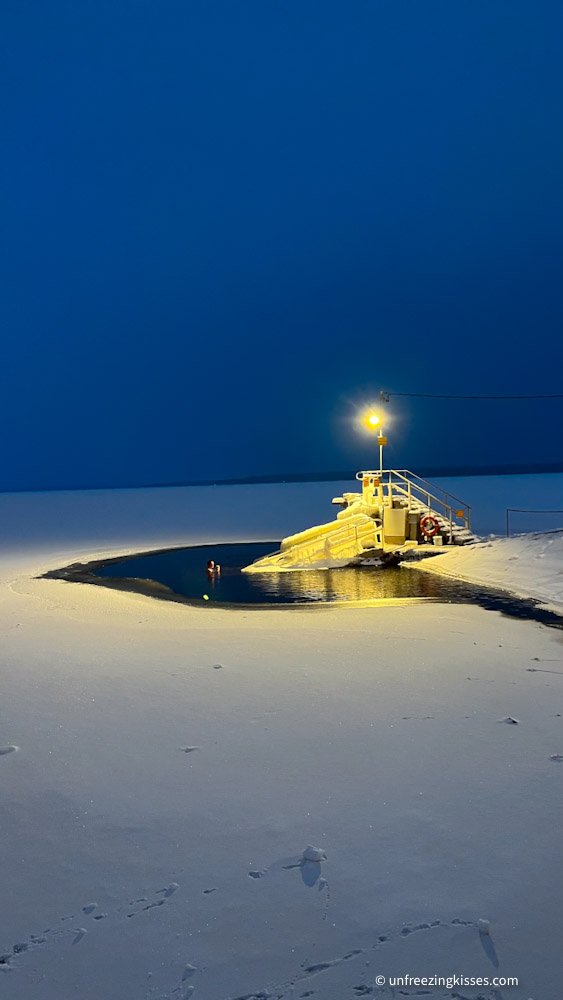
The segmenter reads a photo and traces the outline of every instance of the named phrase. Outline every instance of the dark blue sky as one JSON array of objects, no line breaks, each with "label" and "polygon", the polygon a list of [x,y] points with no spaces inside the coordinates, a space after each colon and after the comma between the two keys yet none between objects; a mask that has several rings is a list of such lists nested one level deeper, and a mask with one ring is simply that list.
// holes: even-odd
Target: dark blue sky
[{"label": "dark blue sky", "polygon": [[[371,446],[350,427],[352,407],[383,388],[416,392],[561,393],[563,306],[563,59],[563,4],[556,2],[448,0],[321,0],[4,0],[2,20],[2,293],[3,358],[0,379],[3,437],[0,489],[121,484],[366,466]],[[389,462],[401,466],[561,460],[563,402],[465,403],[394,401]]]}]

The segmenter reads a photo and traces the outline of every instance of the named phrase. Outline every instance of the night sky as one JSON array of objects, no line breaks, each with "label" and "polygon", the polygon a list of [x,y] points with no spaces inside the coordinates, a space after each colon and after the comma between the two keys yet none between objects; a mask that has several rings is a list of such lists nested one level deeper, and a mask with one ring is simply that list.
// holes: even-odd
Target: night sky
[{"label": "night sky", "polygon": [[[2,254],[0,399],[2,411],[1,489],[103,486],[355,468],[371,464],[372,444],[353,429],[354,411],[383,389],[407,392],[470,394],[562,393],[563,350],[563,4],[558,0],[357,0],[4,0],[2,7]],[[479,402],[395,398],[390,403],[388,464],[403,467],[562,461],[563,401]]]}]

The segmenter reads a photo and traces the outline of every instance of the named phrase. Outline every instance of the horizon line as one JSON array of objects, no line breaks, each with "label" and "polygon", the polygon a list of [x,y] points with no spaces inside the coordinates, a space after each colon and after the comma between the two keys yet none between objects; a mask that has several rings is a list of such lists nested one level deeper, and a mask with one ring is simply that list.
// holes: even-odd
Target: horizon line
[{"label": "horizon line", "polygon": [[[339,470],[314,473],[269,473],[251,476],[170,481],[153,483],[98,485],[65,485],[45,487],[20,487],[0,489],[0,494],[55,492],[78,492],[122,490],[180,488],[208,486],[245,485],[326,482],[338,482],[354,479],[357,471]],[[457,478],[482,476],[552,474],[563,473],[563,462],[541,463],[525,466],[513,464],[490,466],[423,466],[417,474],[425,478]]]}]

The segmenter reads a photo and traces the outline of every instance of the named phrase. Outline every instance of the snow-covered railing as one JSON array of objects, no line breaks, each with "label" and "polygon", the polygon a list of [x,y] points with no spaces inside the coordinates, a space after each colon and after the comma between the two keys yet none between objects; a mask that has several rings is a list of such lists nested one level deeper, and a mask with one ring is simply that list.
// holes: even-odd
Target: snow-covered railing
[{"label": "snow-covered railing", "polygon": [[413,500],[426,508],[427,512],[439,514],[448,524],[451,540],[455,528],[471,531],[471,507],[459,498],[406,469],[400,470],[366,471],[357,473],[356,479],[362,480],[364,476],[378,477],[383,486],[388,488],[390,497],[394,494],[406,498],[409,509]]}]

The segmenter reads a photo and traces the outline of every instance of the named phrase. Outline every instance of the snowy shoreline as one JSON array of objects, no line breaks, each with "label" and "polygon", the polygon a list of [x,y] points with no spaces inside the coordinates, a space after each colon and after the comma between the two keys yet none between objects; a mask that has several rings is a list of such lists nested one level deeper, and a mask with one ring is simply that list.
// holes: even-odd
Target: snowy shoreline
[{"label": "snowy shoreline", "polygon": [[442,575],[474,584],[497,588],[521,598],[531,598],[548,609],[563,615],[563,530],[543,533],[533,533],[506,538],[494,538],[471,545],[458,547],[448,550],[436,557],[402,564],[405,568]]},{"label": "snowy shoreline", "polygon": [[[3,552],[0,579],[1,680],[0,747],[3,899],[0,915],[0,989],[9,1000],[228,1000],[244,997],[337,1000],[373,995],[389,1000],[392,990],[374,988],[376,974],[519,976],[513,1000],[559,1000],[563,975],[558,914],[563,885],[560,842],[563,768],[563,657],[559,632],[472,606],[420,603],[372,608],[233,611],[185,606],[128,592],[34,578],[39,572],[78,561],[177,545],[283,536],[283,532],[316,517],[327,490],[195,491],[40,498],[0,501]],[[433,988],[428,1000],[443,1000],[445,991]],[[490,935],[480,934],[479,921],[490,921]],[[309,860],[311,844],[321,861]]]}]

